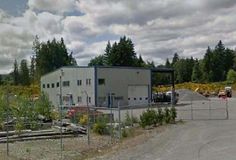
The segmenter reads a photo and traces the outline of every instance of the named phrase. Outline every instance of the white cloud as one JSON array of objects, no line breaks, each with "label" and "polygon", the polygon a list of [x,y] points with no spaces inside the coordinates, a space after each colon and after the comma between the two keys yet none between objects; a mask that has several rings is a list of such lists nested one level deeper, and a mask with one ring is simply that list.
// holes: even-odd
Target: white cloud
[{"label": "white cloud", "polygon": [[27,58],[32,52],[32,43],[35,35],[39,35],[41,41],[45,41],[49,39],[63,37],[67,46],[69,51],[73,51],[74,55],[77,59],[79,65],[86,65],[91,58],[103,53],[108,40],[114,41],[120,36],[126,35],[132,39],[135,45],[135,49],[138,54],[142,54],[145,60],[154,60],[157,65],[164,62],[166,58],[171,58],[176,51],[182,57],[192,56],[199,58],[203,56],[208,45],[214,47],[219,40],[222,40],[226,47],[236,48],[236,21],[235,16],[236,4],[235,0],[171,0],[151,0],[147,1],[127,0],[39,0],[28,0],[28,7],[22,15],[17,17],[11,16],[0,10],[0,56],[3,57],[0,62],[1,71],[8,72],[11,68],[15,58],[19,60],[23,58]]},{"label": "white cloud", "polygon": [[76,3],[78,3],[78,1],[76,0],[29,0],[28,3],[29,8],[34,10],[35,9],[41,11],[55,12],[59,13],[68,12],[74,11],[76,7]]}]

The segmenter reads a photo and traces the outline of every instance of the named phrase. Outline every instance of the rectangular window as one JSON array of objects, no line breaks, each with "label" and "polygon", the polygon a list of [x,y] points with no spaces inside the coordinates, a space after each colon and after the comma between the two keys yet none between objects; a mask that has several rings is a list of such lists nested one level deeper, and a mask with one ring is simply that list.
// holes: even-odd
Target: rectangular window
[{"label": "rectangular window", "polygon": [[82,85],[82,80],[77,80],[77,85],[80,86]]},{"label": "rectangular window", "polygon": [[78,103],[81,103],[82,101],[82,97],[80,96],[78,96]]},{"label": "rectangular window", "polygon": [[88,97],[88,103],[91,103],[91,97]]},{"label": "rectangular window", "polygon": [[58,88],[60,84],[59,83],[58,81],[56,85]]},{"label": "rectangular window", "polygon": [[105,79],[98,79],[98,85],[105,85]]},{"label": "rectangular window", "polygon": [[45,84],[44,83],[42,87],[45,88]]},{"label": "rectangular window", "polygon": [[86,79],[86,85],[91,85],[91,79]]},{"label": "rectangular window", "polygon": [[54,88],[54,83],[52,83],[51,86],[51,88]]},{"label": "rectangular window", "polygon": [[50,88],[50,84],[47,84],[47,88]]},{"label": "rectangular window", "polygon": [[65,87],[69,87],[70,85],[70,81],[63,81],[63,86]]}]

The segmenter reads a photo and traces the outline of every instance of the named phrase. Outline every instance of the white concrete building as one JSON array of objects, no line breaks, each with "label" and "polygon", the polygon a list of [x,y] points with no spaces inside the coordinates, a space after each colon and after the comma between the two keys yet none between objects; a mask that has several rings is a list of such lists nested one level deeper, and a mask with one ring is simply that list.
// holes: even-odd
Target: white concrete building
[{"label": "white concrete building", "polygon": [[[127,105],[142,104],[150,102],[151,98],[151,69],[144,68],[126,67],[81,67],[75,67],[63,67],[53,72],[47,74],[41,77],[41,91],[45,92],[55,107],[60,104],[60,89],[62,93],[63,105],[69,106],[72,104],[78,106],[87,106],[87,100],[90,106],[104,106],[102,107],[108,106],[109,100],[109,93],[113,93],[113,106],[117,106],[119,100],[120,105]],[[62,84],[60,88],[60,82]]]}]

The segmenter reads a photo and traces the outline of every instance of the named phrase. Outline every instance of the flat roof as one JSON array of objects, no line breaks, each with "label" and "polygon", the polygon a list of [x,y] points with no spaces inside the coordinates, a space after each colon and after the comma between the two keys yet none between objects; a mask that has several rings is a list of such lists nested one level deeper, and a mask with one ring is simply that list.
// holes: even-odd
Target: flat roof
[{"label": "flat roof", "polygon": [[55,70],[45,74],[40,77],[43,77],[49,74],[64,68],[108,68],[123,69],[137,69],[150,70],[151,72],[166,73],[170,73],[174,72],[174,69],[170,68],[165,68],[161,67],[160,69],[160,67],[152,68],[139,67],[127,66],[65,66],[61,67]]}]

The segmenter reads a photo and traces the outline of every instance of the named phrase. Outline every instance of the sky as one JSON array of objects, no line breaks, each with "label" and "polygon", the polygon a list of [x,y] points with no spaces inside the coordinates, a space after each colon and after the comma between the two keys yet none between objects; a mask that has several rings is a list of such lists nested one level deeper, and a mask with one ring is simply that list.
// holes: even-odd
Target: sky
[{"label": "sky", "polygon": [[0,74],[5,74],[12,71],[14,60],[19,62],[23,59],[29,60],[33,53],[32,49],[33,41],[37,34],[41,42],[55,38],[59,40],[63,36],[68,50],[72,52],[77,61],[78,65],[87,65],[90,59],[98,55],[103,54],[108,40],[112,42],[119,41],[120,37],[125,35],[133,41],[137,55],[141,54],[144,60],[149,61],[154,61],[156,65],[165,63],[166,58],[172,59],[174,53],[178,53],[182,57],[187,57],[202,58],[208,46],[214,47],[221,39],[227,48],[236,49],[236,0],[147,0],[143,1],[135,0],[0,0]]}]

